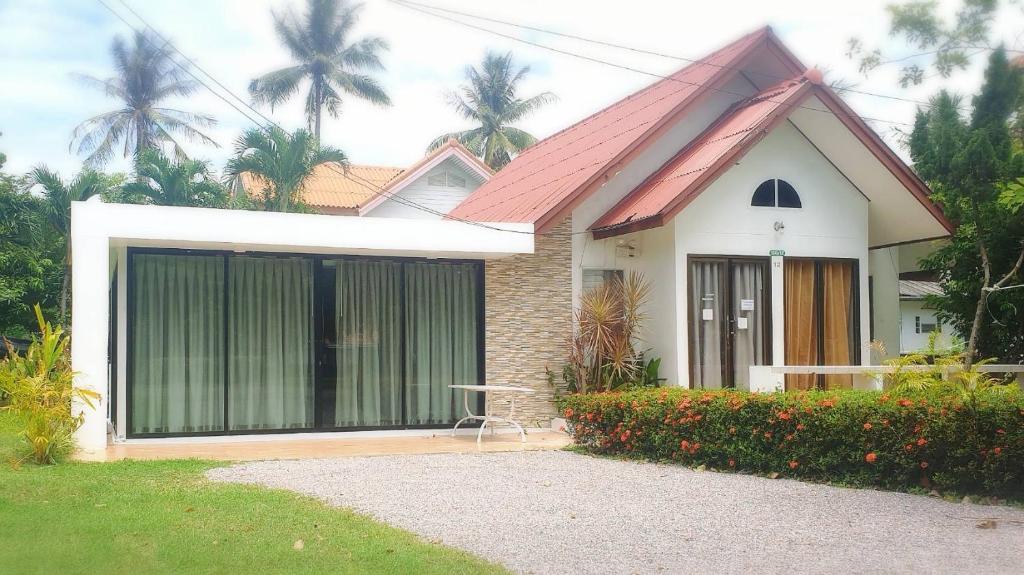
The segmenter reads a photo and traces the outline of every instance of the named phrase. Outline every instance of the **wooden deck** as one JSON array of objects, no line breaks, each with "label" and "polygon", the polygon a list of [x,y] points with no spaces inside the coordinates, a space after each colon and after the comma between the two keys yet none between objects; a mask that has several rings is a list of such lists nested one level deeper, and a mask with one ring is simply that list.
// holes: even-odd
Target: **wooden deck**
[{"label": "wooden deck", "polygon": [[276,436],[246,437],[235,436],[227,438],[213,437],[170,440],[137,440],[109,445],[101,457],[80,456],[81,460],[98,460],[113,461],[125,459],[147,460],[193,458],[235,461],[326,458],[410,454],[500,452],[561,449],[570,443],[569,435],[552,431],[533,430],[527,433],[527,443],[520,442],[518,433],[485,433],[482,443],[478,445],[475,434],[460,434],[453,437],[443,430],[429,435],[391,435],[319,434],[309,437],[280,435]]}]

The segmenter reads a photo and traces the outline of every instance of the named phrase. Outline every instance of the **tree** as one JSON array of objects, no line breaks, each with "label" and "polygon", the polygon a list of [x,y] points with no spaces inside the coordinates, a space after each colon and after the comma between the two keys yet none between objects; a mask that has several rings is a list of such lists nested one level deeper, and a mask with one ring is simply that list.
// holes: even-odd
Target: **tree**
[{"label": "tree", "polygon": [[921,84],[926,78],[926,69],[930,66],[940,77],[949,78],[955,71],[966,69],[970,62],[971,56],[995,48],[989,42],[989,36],[999,5],[998,0],[964,0],[950,23],[944,19],[939,4],[933,0],[913,0],[902,4],[893,4],[886,7],[890,17],[890,36],[903,37],[916,53],[907,56],[897,57],[885,54],[879,49],[866,50],[861,39],[853,38],[848,41],[848,56],[858,59],[861,73],[867,73],[885,64],[902,64],[898,81],[902,87]]},{"label": "tree", "polygon": [[158,150],[146,150],[140,155],[136,165],[137,181],[123,185],[124,194],[146,197],[152,204],[170,206],[223,207],[227,201],[227,194],[225,188],[213,178],[207,162],[185,158],[174,161]]},{"label": "tree", "polygon": [[[44,218],[43,200],[29,192],[22,179],[0,172],[0,335],[15,338],[27,338],[36,330],[32,306],[38,302],[47,313],[52,313],[57,300],[61,271],[61,245],[57,238],[44,232],[47,223]],[[3,154],[0,154],[0,170],[3,165]]]},{"label": "tree", "polygon": [[255,103],[275,106],[287,100],[298,91],[303,81],[308,80],[310,85],[306,98],[305,111],[309,128],[319,141],[321,134],[321,118],[324,107],[332,117],[338,117],[342,102],[342,92],[378,105],[391,105],[390,98],[374,77],[366,73],[385,69],[379,56],[389,48],[384,40],[376,36],[354,40],[350,38],[362,8],[362,4],[351,4],[344,0],[308,0],[307,9],[302,18],[291,12],[273,15],[277,36],[296,61],[294,65],[271,72],[251,81],[249,89]]},{"label": "tree", "polygon": [[503,55],[487,52],[479,68],[467,67],[465,74],[469,83],[460,87],[458,92],[452,91],[447,94],[448,102],[459,114],[479,125],[471,129],[443,134],[431,143],[427,150],[434,150],[453,137],[482,159],[487,165],[496,170],[502,168],[518,153],[534,143],[536,139],[528,133],[511,125],[532,113],[542,106],[555,100],[555,96],[548,91],[523,100],[516,95],[518,85],[530,70],[527,65],[516,69],[510,52]]},{"label": "tree", "polygon": [[318,142],[308,131],[299,129],[291,135],[276,126],[265,130],[253,128],[246,131],[237,141],[235,147],[235,157],[229,160],[225,168],[225,175],[238,181],[246,175],[260,188],[260,198],[266,211],[289,212],[302,205],[300,195],[305,182],[320,164],[337,163],[340,169],[347,171],[348,163],[346,155],[336,148],[319,146]]},{"label": "tree", "polygon": [[212,117],[166,107],[164,103],[168,98],[191,96],[199,85],[188,77],[183,64],[174,60],[165,43],[153,35],[137,32],[130,45],[118,36],[112,43],[111,52],[116,74],[106,80],[84,75],[80,77],[84,82],[101,90],[109,97],[119,100],[123,107],[93,117],[80,124],[73,132],[71,146],[79,154],[87,154],[85,164],[91,167],[101,166],[114,156],[117,147],[123,147],[123,155],[127,158],[134,157],[142,151],[166,144],[172,146],[177,157],[185,157],[184,151],[176,138],[216,145],[213,140],[199,130],[216,124]]},{"label": "tree", "polygon": [[[980,355],[999,357],[1006,361],[1024,361],[1024,323],[1015,317],[1024,304],[1019,292],[1001,291],[1013,281],[1020,281],[1021,266],[1024,261],[1024,223],[1000,196],[1007,184],[1024,175],[1024,155],[1011,139],[1010,127],[1020,92],[1021,74],[1011,67],[1003,50],[999,49],[991,54],[982,89],[973,99],[971,117],[966,121],[959,113],[959,99],[944,92],[933,99],[927,112],[919,111],[909,142],[916,171],[931,185],[934,198],[957,227],[949,243],[922,261],[922,265],[939,276],[945,294],[931,299],[941,317],[969,336],[965,361],[969,366]],[[990,304],[995,294],[999,294],[994,309]]]},{"label": "tree", "polygon": [[67,317],[67,304],[70,292],[72,243],[70,237],[71,215],[71,203],[77,201],[85,201],[94,196],[106,193],[111,185],[109,179],[100,173],[86,168],[69,182],[65,182],[58,174],[42,165],[32,170],[29,176],[30,184],[39,186],[43,193],[43,212],[50,227],[64,243],[64,264],[60,295],[58,323],[66,324]]}]

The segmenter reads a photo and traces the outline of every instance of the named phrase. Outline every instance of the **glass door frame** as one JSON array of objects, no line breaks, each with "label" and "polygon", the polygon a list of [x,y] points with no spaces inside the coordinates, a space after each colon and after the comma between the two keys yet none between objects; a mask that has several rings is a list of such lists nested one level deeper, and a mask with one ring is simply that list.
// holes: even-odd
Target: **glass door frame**
[{"label": "glass door frame", "polygon": [[[125,437],[129,439],[146,438],[188,437],[277,434],[373,430],[438,429],[450,428],[458,418],[450,423],[376,426],[338,427],[325,425],[322,419],[322,401],[325,378],[323,356],[325,352],[323,322],[328,320],[324,315],[323,298],[330,292],[325,284],[323,261],[340,259],[382,261],[474,264],[478,289],[475,305],[477,316],[477,379],[481,385],[485,384],[486,365],[485,261],[469,259],[384,256],[336,255],[296,252],[240,251],[217,249],[145,247],[129,246],[126,251],[126,365],[125,404],[126,408]],[[224,293],[223,310],[225,354],[230,349],[228,324],[229,302],[227,298],[230,289],[227,270],[232,256],[259,257],[303,258],[312,262],[311,320],[313,332],[310,352],[313,383],[314,427],[266,429],[231,430],[229,416],[229,361],[224,360],[224,420],[222,430],[174,433],[132,433],[133,418],[134,340],[134,308],[136,293],[134,277],[134,256],[139,254],[177,256],[198,256],[221,257],[224,268]],[[484,404],[483,394],[473,394],[479,396],[475,405],[470,403],[477,412],[483,412]],[[453,399],[456,414],[462,411],[462,401],[457,393]],[[405,364],[403,351],[402,367],[402,387],[405,387]],[[468,428],[479,426],[479,421],[462,425]],[[406,344],[404,330],[402,340],[403,350]],[[403,276],[401,288],[404,295],[405,281]],[[406,411],[403,405],[403,420]]]},{"label": "glass door frame", "polygon": [[[686,260],[687,286],[687,314],[691,321],[698,310],[694,309],[692,292],[694,281],[691,263],[719,263],[725,265],[726,305],[726,328],[720,338],[721,354],[726,359],[722,363],[722,389],[731,389],[735,388],[735,364],[733,354],[734,342],[736,334],[736,316],[734,304],[735,291],[732,270],[733,264],[755,264],[761,266],[765,292],[763,304],[760,311],[764,327],[764,335],[762,343],[762,353],[768,365],[772,364],[772,300],[772,285],[771,258],[766,256],[711,255],[694,254],[687,254]],[[691,384],[695,381],[696,365],[696,334],[691,333],[689,320],[687,326],[688,335],[687,339],[689,363],[688,371]]]}]

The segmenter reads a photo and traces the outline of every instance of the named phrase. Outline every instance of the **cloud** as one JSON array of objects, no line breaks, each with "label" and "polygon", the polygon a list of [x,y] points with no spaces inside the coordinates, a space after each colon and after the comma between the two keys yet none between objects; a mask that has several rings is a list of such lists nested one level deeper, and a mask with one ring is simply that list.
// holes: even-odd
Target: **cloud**
[{"label": "cloud", "polygon": [[[349,99],[339,119],[327,118],[323,129],[325,142],[343,148],[355,162],[402,166],[419,159],[431,138],[466,125],[445,103],[442,93],[460,83],[465,66],[477,62],[486,50],[513,51],[518,62],[532,66],[532,73],[522,86],[524,96],[548,90],[560,99],[523,122],[523,128],[542,138],[652,82],[656,78],[538,48],[415,12],[384,0],[371,0],[365,7],[356,35],[378,35],[390,42],[386,71],[379,76],[395,104],[388,109]],[[886,35],[885,0],[840,3],[798,0],[778,0],[772,3],[723,1],[708,3],[631,0],[627,5],[580,0],[519,0],[515,2],[457,2],[453,0],[422,0],[437,5],[693,59],[767,22],[804,63],[829,70],[829,78],[856,82],[858,89],[924,100],[941,82],[936,79],[915,90],[897,90],[895,66],[880,69],[864,80],[845,54],[847,38],[860,35],[867,44],[908,51]],[[97,2],[61,2],[57,0],[8,0],[0,5],[0,62],[4,63],[0,84],[0,149],[9,155],[8,169],[21,172],[40,162],[70,174],[80,167],[80,159],[68,152],[68,137],[77,123],[114,105],[72,79],[73,71],[103,76],[110,75],[109,46],[112,36],[130,31]],[[271,10],[303,10],[303,3],[271,0],[144,2],[128,0],[130,5],[234,93],[244,98],[250,79],[289,63],[289,54],[280,47],[273,30]],[[684,65],[684,61],[592,45],[480,21],[481,25],[559,49],[665,75]],[[230,155],[233,138],[252,123],[205,89],[187,100],[172,102],[170,106],[214,115],[220,123],[211,133],[221,147],[187,145],[192,155],[212,160],[218,167]],[[856,111],[866,116],[912,122],[915,104],[852,94],[847,98]],[[260,111],[290,129],[305,125],[300,97],[282,107]],[[979,85],[984,58],[978,55],[972,69],[948,84],[969,93]],[[1021,25],[1020,8],[1010,7],[996,28],[1010,42]],[[875,126],[891,143],[899,137],[889,124]],[[129,165],[121,159],[110,168],[125,170]],[[132,19],[116,0],[109,4]]]}]

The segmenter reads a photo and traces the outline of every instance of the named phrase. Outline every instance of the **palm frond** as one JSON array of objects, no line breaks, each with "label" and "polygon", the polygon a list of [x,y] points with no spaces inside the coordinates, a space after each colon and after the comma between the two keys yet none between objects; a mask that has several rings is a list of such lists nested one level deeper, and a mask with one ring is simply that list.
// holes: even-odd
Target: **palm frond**
[{"label": "palm frond", "polygon": [[329,76],[343,91],[380,106],[390,106],[391,102],[390,98],[385,91],[376,80],[370,76],[359,74],[340,73]]},{"label": "palm frond", "polygon": [[298,91],[301,82],[308,72],[304,65],[298,65],[273,71],[251,81],[248,90],[254,102],[259,105],[269,105],[273,108],[285,101]]}]

